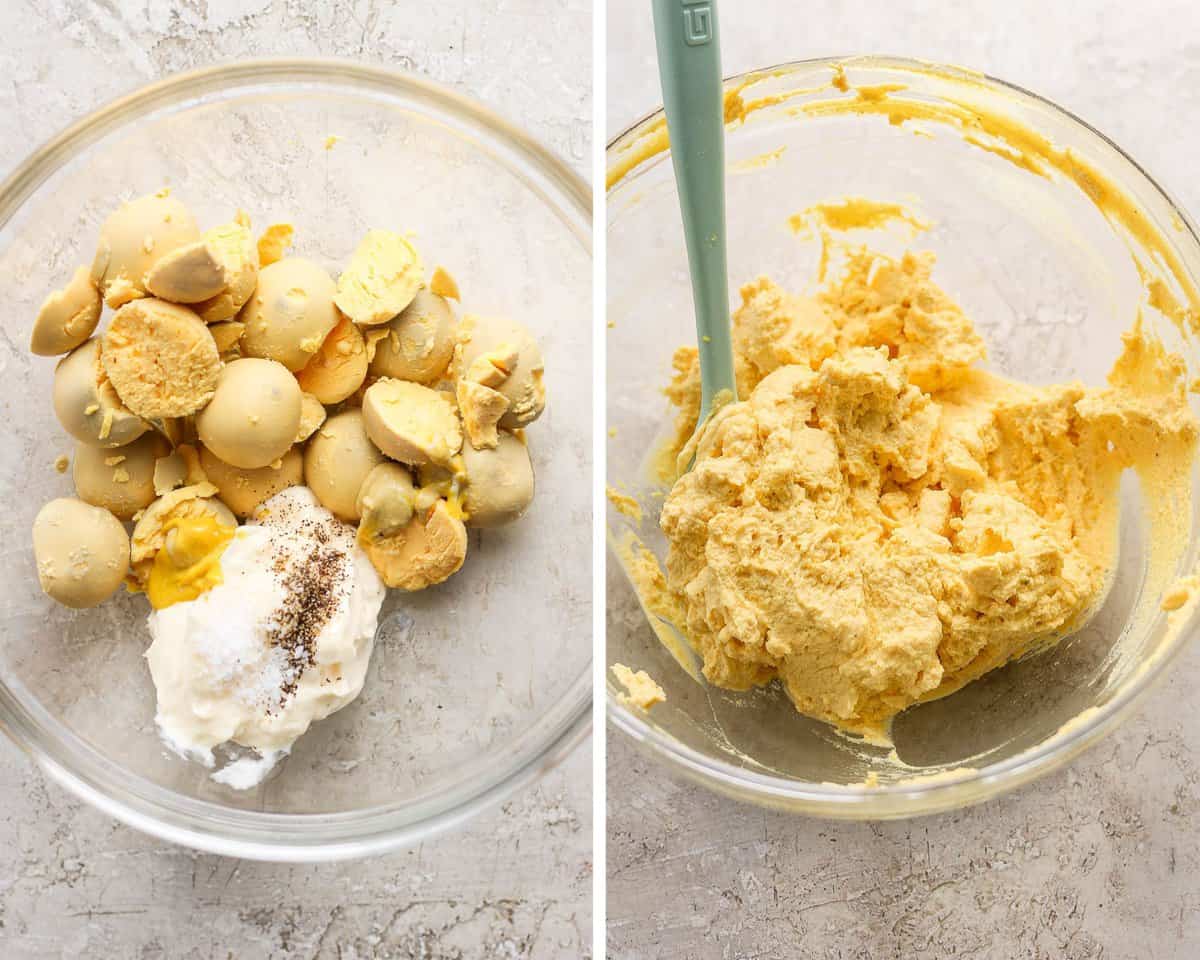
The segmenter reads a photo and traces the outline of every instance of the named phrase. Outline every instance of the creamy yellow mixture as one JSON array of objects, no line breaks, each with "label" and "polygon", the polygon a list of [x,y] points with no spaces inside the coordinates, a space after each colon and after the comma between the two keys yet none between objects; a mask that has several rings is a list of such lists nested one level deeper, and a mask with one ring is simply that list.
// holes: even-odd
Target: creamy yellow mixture
[{"label": "creamy yellow mixture", "polygon": [[619,683],[624,687],[626,692],[618,694],[618,701],[645,711],[666,700],[666,695],[660,685],[644,670],[635,671],[621,663],[614,663],[610,669]]},{"label": "creamy yellow mixture", "polygon": [[[984,372],[985,345],[957,304],[932,281],[933,254],[907,254],[898,261],[860,249],[849,253],[844,268],[816,297],[793,296],[765,277],[745,286],[733,321],[740,402],[719,409],[699,436],[694,468],[674,482],[660,516],[669,546],[665,572],[642,562],[643,599],[683,630],[702,657],[704,677],[723,688],[745,689],[780,679],[799,711],[863,734],[883,735],[893,715],[915,703],[944,695],[1015,657],[1077,629],[1102,600],[1115,557],[1119,478],[1126,468],[1137,470],[1145,497],[1160,511],[1176,501],[1185,513],[1198,425],[1186,402],[1185,364],[1136,323],[1104,387],[1023,385]],[[669,397],[680,409],[675,451],[692,435],[699,407],[699,367],[695,348],[678,349]]]}]

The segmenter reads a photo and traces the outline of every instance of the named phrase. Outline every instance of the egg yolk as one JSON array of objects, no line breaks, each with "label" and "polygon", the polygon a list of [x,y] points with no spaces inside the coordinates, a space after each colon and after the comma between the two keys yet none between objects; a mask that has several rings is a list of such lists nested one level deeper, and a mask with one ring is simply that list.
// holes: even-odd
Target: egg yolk
[{"label": "egg yolk", "polygon": [[157,552],[147,581],[146,594],[153,608],[162,609],[176,603],[194,599],[222,582],[220,558],[237,528],[220,524],[214,516],[206,514],[171,519],[164,526],[165,540],[163,548]]}]

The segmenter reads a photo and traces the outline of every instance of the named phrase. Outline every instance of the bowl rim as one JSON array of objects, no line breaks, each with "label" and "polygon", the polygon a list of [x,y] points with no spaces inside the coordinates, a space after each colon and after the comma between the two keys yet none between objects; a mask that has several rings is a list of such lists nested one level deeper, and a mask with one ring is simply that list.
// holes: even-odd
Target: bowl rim
[{"label": "bowl rim", "polygon": [[[977,769],[962,768],[951,777],[927,782],[902,781],[871,786],[808,782],[760,773],[705,754],[649,723],[638,711],[622,703],[610,677],[606,682],[606,719],[645,753],[667,761],[674,770],[713,790],[743,800],[812,815],[843,819],[897,819],[957,809],[993,798],[1060,768],[1121,725],[1198,634],[1195,611],[1187,623],[1104,703],[1082,722],[1072,722],[1042,742],[1007,759]],[[811,70],[861,67],[915,71],[968,79],[1059,114],[1115,152],[1160,196],[1184,226],[1184,237],[1200,247],[1200,233],[1187,213],[1147,170],[1109,137],[1066,108],[1037,93],[992,75],[953,65],[888,54],[857,54],[799,59],[749,70],[723,77],[724,90],[739,89],[751,83]],[[606,165],[664,115],[662,105],[634,120],[606,143]],[[646,162],[658,163],[670,155],[670,147],[642,160],[608,188],[606,197],[622,186]]]},{"label": "bowl rim", "polygon": [[[0,729],[53,779],[80,798],[131,827],[165,840],[222,855],[281,862],[329,861],[377,854],[408,846],[455,827],[514,793],[557,765],[587,738],[592,724],[592,653],[586,663],[534,728],[526,730],[508,744],[507,761],[481,765],[464,780],[431,793],[405,808],[389,803],[342,813],[265,813],[192,798],[125,771],[56,720],[16,677],[0,682]],[[6,226],[38,188],[83,149],[118,130],[130,120],[158,109],[183,106],[205,94],[297,83],[352,88],[360,94],[416,99],[460,135],[475,133],[474,147],[501,161],[549,206],[548,193],[556,193],[560,216],[588,254],[592,254],[592,197],[588,182],[540,142],[476,100],[429,79],[401,71],[340,58],[272,57],[245,59],[169,75],[104,103],[36,148],[0,184],[0,227]]]}]

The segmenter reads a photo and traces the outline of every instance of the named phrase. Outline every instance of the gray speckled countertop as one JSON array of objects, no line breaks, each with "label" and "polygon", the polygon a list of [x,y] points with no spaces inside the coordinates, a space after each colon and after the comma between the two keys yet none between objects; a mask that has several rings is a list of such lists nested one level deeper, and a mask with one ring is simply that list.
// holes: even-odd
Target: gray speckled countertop
[{"label": "gray speckled countertop", "polygon": [[[1190,958],[1200,955],[1200,705],[1200,649],[1192,649],[1128,724],[1067,769],[1005,798],[951,815],[876,825],[823,822],[761,811],[670,778],[613,730],[608,743],[608,944],[613,958],[808,958],[933,960],[948,957],[1002,960],[1013,958]],[[904,0],[805,5],[782,0],[759,0],[721,8],[726,73],[804,57],[857,52],[883,52],[967,64],[1046,95],[1099,127],[1140,160],[1193,215],[1200,213],[1200,183],[1193,172],[1200,147],[1200,17],[1191,3],[1160,0],[1142,3],[963,0],[954,4]],[[638,0],[611,0],[609,7],[607,132],[612,136],[659,101],[648,5]]]},{"label": "gray speckled countertop", "polygon": [[[47,782],[7,740],[0,739],[0,955],[9,960],[64,958],[166,960],[309,958],[316,960],[371,958],[577,957],[591,955],[591,751],[582,747],[537,786],[455,833],[398,854],[355,863],[284,867],[199,854],[149,838],[115,823]],[[247,0],[171,3],[136,0],[11,0],[0,7],[0,170],[5,174],[33,147],[102,102],[159,76],[216,62],[263,55],[339,55],[415,71],[484,101],[534,134],[585,174],[590,167],[591,5],[587,0],[444,0],[438,2]]]}]

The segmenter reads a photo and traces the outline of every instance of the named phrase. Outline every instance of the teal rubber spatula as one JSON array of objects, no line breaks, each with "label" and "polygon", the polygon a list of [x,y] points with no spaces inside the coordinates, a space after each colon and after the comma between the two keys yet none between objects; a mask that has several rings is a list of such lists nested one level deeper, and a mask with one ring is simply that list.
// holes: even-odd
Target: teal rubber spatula
[{"label": "teal rubber spatula", "polygon": [[714,399],[727,390],[729,401],[737,400],[731,339],[725,238],[724,141],[724,110],[716,0],[652,0],[658,60],[666,120],[686,242],[693,295],[702,385],[698,432],[712,412]]}]

